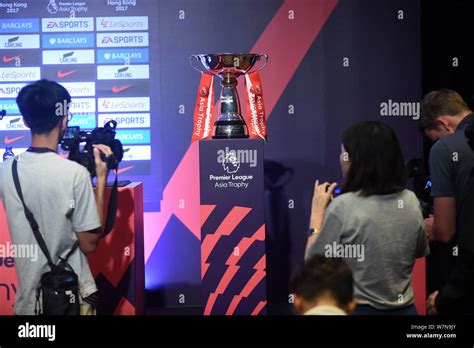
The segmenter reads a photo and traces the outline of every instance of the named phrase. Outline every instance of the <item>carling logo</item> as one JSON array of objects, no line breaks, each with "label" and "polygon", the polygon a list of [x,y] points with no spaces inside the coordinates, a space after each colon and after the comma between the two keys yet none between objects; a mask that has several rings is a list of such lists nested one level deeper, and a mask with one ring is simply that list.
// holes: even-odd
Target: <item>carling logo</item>
[{"label": "carling logo", "polygon": [[139,16],[135,17],[129,16],[131,17],[96,17],[96,25],[97,31],[144,31],[148,30],[148,16]]},{"label": "carling logo", "polygon": [[39,35],[0,35],[0,48],[9,49],[38,49],[40,41],[39,39]]},{"label": "carling logo", "polygon": [[0,84],[0,98],[16,98],[19,92],[26,84]]},{"label": "carling logo", "polygon": [[95,60],[94,50],[59,50],[55,51],[43,51],[43,64],[48,65],[71,64],[93,64]]},{"label": "carling logo", "polygon": [[241,164],[249,164],[250,167],[257,167],[257,150],[253,149],[238,149],[240,150],[229,149],[229,147],[225,147],[225,149],[221,149],[217,151],[217,163],[221,164],[226,172],[230,174],[236,173],[240,168]]},{"label": "carling logo", "polygon": [[26,126],[24,125],[23,120],[21,116],[7,116],[0,120],[0,130],[4,131],[21,130],[27,130]]},{"label": "carling logo", "polygon": [[99,114],[98,119],[98,123],[101,127],[106,123],[111,120],[116,120],[118,128],[150,128],[150,113],[134,113],[132,114]]},{"label": "carling logo", "polygon": [[385,101],[380,104],[380,115],[383,117],[409,117],[417,121],[420,117],[420,102],[402,102],[392,101],[392,99],[387,100],[389,101]]},{"label": "carling logo", "polygon": [[94,34],[85,33],[83,34],[46,34],[42,36],[42,46],[44,49],[65,48],[94,48],[95,38]]},{"label": "carling logo", "polygon": [[98,33],[97,36],[97,47],[147,47],[149,44],[148,37],[148,33]]},{"label": "carling logo", "polygon": [[42,32],[73,32],[94,31],[94,22],[92,17],[80,17],[76,18],[42,18]]},{"label": "carling logo", "polygon": [[131,161],[146,160],[150,160],[151,158],[151,146],[147,145],[138,145],[136,146],[129,146],[124,148],[124,152],[123,161]]},{"label": "carling logo", "polygon": [[98,112],[143,112],[150,111],[150,97],[130,97],[128,98],[98,98]]},{"label": "carling logo", "polygon": [[35,18],[11,19],[3,18],[0,24],[0,32],[5,33],[18,33],[35,32],[39,32],[39,19]]},{"label": "carling logo", "polygon": [[97,68],[97,78],[100,80],[109,80],[132,79],[149,79],[149,65],[112,65],[107,66],[99,65]]},{"label": "carling logo", "polygon": [[29,81],[35,81],[41,79],[41,73],[39,67],[15,67],[13,68],[0,68],[0,81],[3,82]]}]

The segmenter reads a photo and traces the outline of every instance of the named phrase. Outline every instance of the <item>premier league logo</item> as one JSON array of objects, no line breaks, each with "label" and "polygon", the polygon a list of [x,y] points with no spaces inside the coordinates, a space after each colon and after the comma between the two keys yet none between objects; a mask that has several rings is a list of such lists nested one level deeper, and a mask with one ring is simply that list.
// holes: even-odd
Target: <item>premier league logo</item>
[{"label": "premier league logo", "polygon": [[224,169],[227,173],[232,174],[237,172],[240,168],[240,162],[236,156],[235,153],[231,152],[226,155],[225,159],[222,163]]},{"label": "premier league logo", "polygon": [[50,0],[48,5],[47,8],[48,12],[51,14],[55,14],[57,13],[59,9],[57,4],[56,4],[55,0]]}]

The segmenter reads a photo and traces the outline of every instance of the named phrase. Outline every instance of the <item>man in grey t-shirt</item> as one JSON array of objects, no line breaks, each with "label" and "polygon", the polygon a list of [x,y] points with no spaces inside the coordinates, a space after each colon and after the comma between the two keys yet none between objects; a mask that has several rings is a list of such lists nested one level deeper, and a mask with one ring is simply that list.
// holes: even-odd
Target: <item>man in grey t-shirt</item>
[{"label": "man in grey t-shirt", "polygon": [[[104,201],[108,171],[106,164],[100,158],[100,152],[110,156],[111,150],[107,146],[97,145],[94,151],[98,181],[95,198],[88,170],[78,164],[63,158],[57,154],[58,142],[62,137],[67,126],[68,119],[67,110],[58,109],[59,105],[69,105],[71,99],[66,89],[55,82],[41,80],[22,89],[18,96],[17,101],[25,123],[32,131],[32,143],[28,151],[18,157],[18,174],[26,205],[33,213],[54,263],[58,262],[60,257],[65,257],[78,239],[80,247],[70,257],[68,262],[78,276],[79,280],[81,298],[85,299],[98,291],[90,270],[85,253],[93,252],[102,233],[102,220],[104,208]],[[11,238],[14,245],[32,245],[38,248],[37,260],[26,258],[15,258],[15,262],[19,285],[16,295],[14,311],[19,315],[31,315],[35,313],[36,290],[42,274],[50,270],[46,258],[38,246],[31,228],[25,216],[23,207],[15,188],[12,175],[12,158],[0,166],[0,200],[4,201]]]}]

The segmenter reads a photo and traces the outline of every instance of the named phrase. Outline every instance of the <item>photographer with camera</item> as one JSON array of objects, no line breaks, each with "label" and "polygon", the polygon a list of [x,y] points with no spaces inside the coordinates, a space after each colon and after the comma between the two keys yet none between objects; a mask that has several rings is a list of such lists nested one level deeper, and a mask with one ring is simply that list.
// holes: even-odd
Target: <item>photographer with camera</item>
[{"label": "photographer with camera", "polygon": [[430,246],[432,255],[428,262],[428,273],[440,278],[428,286],[428,290],[432,292],[427,301],[427,314],[462,312],[461,307],[454,308],[446,302],[442,303],[437,298],[440,292],[433,290],[443,288],[458,265],[458,252],[461,246],[458,239],[461,225],[462,198],[467,191],[474,157],[473,152],[464,133],[467,125],[474,117],[467,104],[457,92],[451,90],[443,89],[429,93],[422,99],[420,126],[428,138],[435,142],[430,151],[429,163],[432,185],[431,194],[433,198],[434,216],[426,221],[426,225],[433,241]]},{"label": "photographer with camera", "polygon": [[35,245],[41,249],[36,262],[23,258],[15,259],[18,281],[14,310],[17,315],[50,314],[86,314],[94,314],[98,298],[96,285],[85,254],[93,252],[104,232],[104,208],[109,167],[103,159],[113,155],[110,147],[100,144],[93,144],[93,154],[97,179],[95,198],[89,171],[84,167],[57,154],[58,146],[67,128],[69,118],[68,111],[71,98],[67,90],[56,82],[41,80],[24,87],[19,93],[17,102],[25,124],[31,131],[32,140],[30,148],[23,154],[7,161],[0,169],[0,199],[3,199],[12,240],[15,245]]}]

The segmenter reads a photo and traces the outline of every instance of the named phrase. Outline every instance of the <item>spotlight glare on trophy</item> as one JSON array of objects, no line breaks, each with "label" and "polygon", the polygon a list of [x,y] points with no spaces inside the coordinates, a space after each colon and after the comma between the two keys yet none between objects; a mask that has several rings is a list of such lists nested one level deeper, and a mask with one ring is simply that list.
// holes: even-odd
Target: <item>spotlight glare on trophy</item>
[{"label": "spotlight glare on trophy", "polygon": [[[249,138],[249,133],[247,125],[241,114],[240,102],[236,87],[238,83],[237,77],[262,70],[268,62],[268,54],[260,54],[242,53],[238,54],[230,53],[223,53],[221,54],[197,54],[190,57],[192,67],[202,73],[202,71],[193,65],[194,61],[199,61],[202,65],[207,73],[218,76],[221,81],[220,110],[212,131],[212,139],[241,138]],[[265,58],[264,64],[253,72],[252,70],[256,64],[261,58]],[[200,90],[207,91],[201,85]],[[212,89],[212,83],[208,87]],[[212,96],[212,91],[208,91]]]}]

